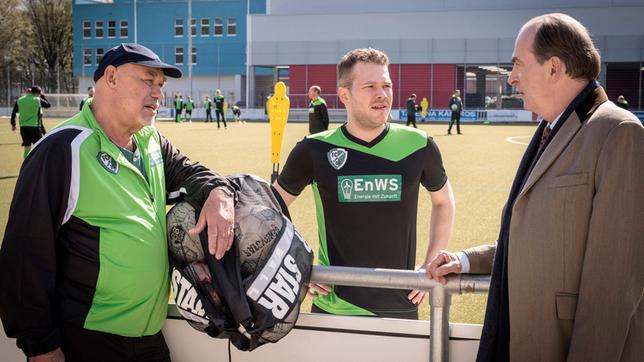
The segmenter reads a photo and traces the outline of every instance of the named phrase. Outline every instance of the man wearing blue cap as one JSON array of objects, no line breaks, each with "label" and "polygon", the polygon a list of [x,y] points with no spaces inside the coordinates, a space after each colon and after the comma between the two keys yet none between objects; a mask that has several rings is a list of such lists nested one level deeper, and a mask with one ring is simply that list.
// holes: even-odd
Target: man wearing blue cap
[{"label": "man wearing blue cap", "polygon": [[219,260],[232,244],[236,187],[218,174],[188,159],[152,126],[163,97],[162,89],[167,76],[177,78],[182,75],[180,69],[162,62],[156,54],[141,45],[123,44],[108,50],[95,72],[96,92],[82,111],[53,130],[32,150],[23,165],[16,185],[6,231],[0,252],[0,314],[7,336],[17,338],[17,344],[32,361],[93,361],[104,360],[127,361],[170,361],[170,355],[161,331],[166,316],[169,291],[169,277],[165,217],[166,194],[182,188],[186,190],[186,197],[204,205],[196,226],[190,233],[199,233],[207,226],[210,252]]}]

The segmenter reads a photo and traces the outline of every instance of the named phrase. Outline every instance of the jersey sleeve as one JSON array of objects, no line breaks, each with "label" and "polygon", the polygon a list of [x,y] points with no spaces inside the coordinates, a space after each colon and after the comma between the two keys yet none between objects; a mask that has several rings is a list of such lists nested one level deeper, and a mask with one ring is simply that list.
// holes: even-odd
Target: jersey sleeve
[{"label": "jersey sleeve", "polygon": [[311,154],[307,146],[307,141],[306,139],[297,143],[289,155],[282,171],[277,179],[278,184],[291,195],[298,196],[307,185],[313,182],[313,163],[311,158]]},{"label": "jersey sleeve", "polygon": [[432,193],[439,190],[444,186],[447,181],[447,176],[442,162],[442,158],[438,147],[431,137],[428,137],[428,141],[424,151],[425,153],[422,176],[421,177],[421,184]]},{"label": "jersey sleeve", "polygon": [[71,150],[68,142],[58,142],[58,139],[68,137],[70,133],[60,132],[45,139],[32,150],[24,162],[17,181],[11,205],[5,234],[0,252],[0,315],[7,337],[17,338],[17,344],[27,356],[39,355],[56,349],[61,344],[55,307],[57,272],[57,237],[60,232],[67,207],[71,176]]},{"label": "jersey sleeve", "polygon": [[165,174],[166,180],[166,192],[177,191],[184,187],[187,193],[187,198],[194,200],[201,204],[207,199],[211,190],[217,187],[224,187],[231,191],[237,201],[237,186],[221,175],[213,171],[198,163],[194,163],[176,148],[164,137],[159,134]]}]

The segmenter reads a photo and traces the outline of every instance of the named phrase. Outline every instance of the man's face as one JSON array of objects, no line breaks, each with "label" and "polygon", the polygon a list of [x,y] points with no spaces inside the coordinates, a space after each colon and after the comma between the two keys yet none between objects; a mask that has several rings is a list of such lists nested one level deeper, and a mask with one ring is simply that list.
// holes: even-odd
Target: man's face
[{"label": "man's face", "polygon": [[308,91],[308,95],[309,99],[313,100],[317,98],[318,96],[317,92],[316,91],[312,86]]},{"label": "man's face", "polygon": [[94,90],[96,90],[92,87],[93,88],[89,88],[88,91],[88,95],[89,97],[93,97],[94,95]]},{"label": "man's face", "polygon": [[152,125],[159,108],[160,103],[164,97],[162,88],[165,84],[166,80],[162,70],[141,65],[133,64],[124,64],[116,69],[117,73],[116,92],[118,98],[119,110],[126,120],[128,126],[137,130],[145,126]]},{"label": "man's face", "polygon": [[534,26],[528,26],[520,31],[516,41],[512,59],[513,63],[513,69],[508,79],[508,83],[516,88],[517,91],[522,97],[525,109],[538,114],[543,114],[544,110],[548,108],[550,90],[548,86],[550,69],[548,60],[543,64],[539,64],[533,52],[533,43],[536,31]]},{"label": "man's face", "polygon": [[349,120],[364,128],[371,129],[379,127],[387,122],[391,110],[393,94],[392,85],[387,66],[372,63],[358,62],[353,68],[350,75],[353,79],[352,83],[350,88],[340,87],[338,92],[341,100],[345,104],[349,116]]}]

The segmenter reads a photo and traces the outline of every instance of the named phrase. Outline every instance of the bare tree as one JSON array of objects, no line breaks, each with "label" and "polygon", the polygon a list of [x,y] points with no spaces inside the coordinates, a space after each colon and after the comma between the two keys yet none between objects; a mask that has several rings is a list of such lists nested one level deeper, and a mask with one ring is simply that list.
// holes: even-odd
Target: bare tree
[{"label": "bare tree", "polygon": [[31,35],[33,47],[32,52],[32,63],[35,68],[36,75],[42,77],[44,87],[50,91],[57,90],[60,84],[64,91],[70,91],[65,86],[71,84],[67,79],[72,77],[72,32],[71,28],[72,20],[71,12],[72,2],[68,0],[25,0],[26,17],[33,28]]}]

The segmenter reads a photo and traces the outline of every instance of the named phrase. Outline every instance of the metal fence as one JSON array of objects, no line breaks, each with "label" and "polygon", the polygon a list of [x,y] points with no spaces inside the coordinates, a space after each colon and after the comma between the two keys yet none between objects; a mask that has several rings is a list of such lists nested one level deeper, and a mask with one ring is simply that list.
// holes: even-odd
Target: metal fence
[{"label": "metal fence", "polygon": [[441,284],[425,276],[424,270],[415,271],[405,270],[379,269],[348,267],[313,266],[311,281],[317,283],[349,286],[372,287],[392,289],[414,289],[428,291],[430,295],[430,362],[443,362],[448,361],[449,323],[449,316],[452,294],[475,293],[487,293],[490,283],[490,275],[482,275],[458,274],[448,276],[446,285]]}]

